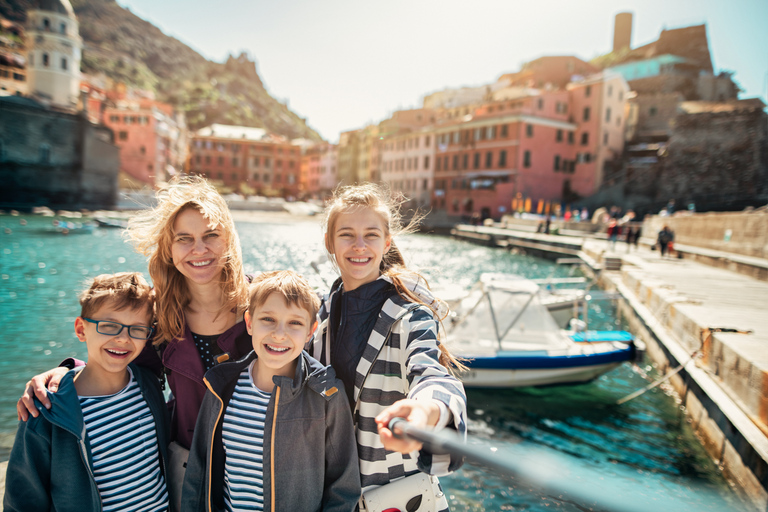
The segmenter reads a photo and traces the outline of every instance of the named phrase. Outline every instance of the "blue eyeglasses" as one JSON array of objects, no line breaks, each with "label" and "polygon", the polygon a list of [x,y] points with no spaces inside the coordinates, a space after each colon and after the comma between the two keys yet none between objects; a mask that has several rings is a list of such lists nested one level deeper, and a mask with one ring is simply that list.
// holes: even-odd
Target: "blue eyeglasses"
[{"label": "blue eyeglasses", "polygon": [[154,331],[153,327],[138,325],[125,325],[117,322],[104,320],[95,320],[85,317],[81,317],[86,321],[96,324],[96,329],[97,333],[104,335],[116,336],[120,334],[124,328],[128,328],[128,333],[131,338],[142,340],[146,340],[150,339]]}]

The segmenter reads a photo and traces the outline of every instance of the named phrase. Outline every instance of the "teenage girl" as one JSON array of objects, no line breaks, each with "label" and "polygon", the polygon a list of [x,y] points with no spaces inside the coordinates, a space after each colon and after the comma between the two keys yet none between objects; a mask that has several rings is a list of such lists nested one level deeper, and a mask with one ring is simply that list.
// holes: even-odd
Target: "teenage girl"
[{"label": "teenage girl", "polygon": [[[126,234],[138,251],[148,257],[148,268],[156,295],[156,334],[152,345],[148,344],[136,363],[153,369],[160,375],[165,372],[172,395],[170,406],[172,411],[170,462],[168,479],[172,497],[177,501],[183,475],[183,468],[201,403],[206,390],[202,380],[205,372],[212,367],[218,355],[226,352],[238,359],[251,351],[251,341],[242,318],[248,302],[248,282],[244,274],[239,240],[226,202],[208,182],[198,176],[173,180],[158,193],[158,205],[135,216],[130,221]],[[24,394],[17,404],[19,418],[26,421],[28,414],[39,415],[32,401],[33,394],[49,409],[46,387],[55,392],[61,377],[68,370],[61,367],[35,377],[28,383]]]},{"label": "teenage girl", "polygon": [[[321,323],[309,348],[310,353],[324,364],[331,364],[345,386],[355,422],[363,492],[420,472],[432,475],[446,475],[461,466],[463,460],[446,455],[437,455],[426,452],[418,442],[396,439],[387,426],[392,417],[403,417],[416,426],[454,429],[463,436],[466,432],[466,397],[462,384],[448,370],[462,366],[439,341],[439,301],[432,297],[420,275],[406,268],[403,257],[393,243],[393,236],[402,232],[398,209],[383,190],[373,184],[341,188],[327,208],[324,228],[325,246],[340,274],[320,312]],[[433,478],[438,495],[438,510],[448,510],[447,502]]]}]

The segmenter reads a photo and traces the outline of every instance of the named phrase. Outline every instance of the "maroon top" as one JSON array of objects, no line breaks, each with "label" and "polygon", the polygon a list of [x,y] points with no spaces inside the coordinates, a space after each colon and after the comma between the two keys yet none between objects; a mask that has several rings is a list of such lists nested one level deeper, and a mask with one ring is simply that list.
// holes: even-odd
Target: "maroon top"
[{"label": "maroon top", "polygon": [[[165,366],[168,381],[173,397],[169,404],[171,415],[171,438],[186,448],[190,447],[197,418],[206,388],[203,382],[205,371],[203,362],[194,343],[189,327],[185,326],[184,338],[178,341],[166,343],[162,351],[162,362],[160,361],[156,348],[148,343],[134,363],[150,369],[159,375]],[[238,359],[250,352],[252,348],[251,336],[246,331],[244,321],[240,321],[218,337],[217,344],[222,351],[228,353],[232,359]]]}]

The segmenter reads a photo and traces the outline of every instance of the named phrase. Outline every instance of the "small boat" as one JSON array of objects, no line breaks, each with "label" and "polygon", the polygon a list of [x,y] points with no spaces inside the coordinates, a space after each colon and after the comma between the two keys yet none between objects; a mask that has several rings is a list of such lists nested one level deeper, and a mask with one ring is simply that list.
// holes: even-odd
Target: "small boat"
[{"label": "small boat", "polygon": [[128,221],[124,219],[118,219],[106,217],[95,217],[94,219],[99,227],[110,228],[116,228],[123,229],[127,228]]},{"label": "small boat", "polygon": [[541,298],[542,288],[535,282],[518,276],[483,274],[478,285],[470,291],[457,308],[456,315],[446,322],[447,330],[446,345],[453,354],[467,359],[468,371],[460,375],[465,387],[513,387],[559,385],[589,382],[622,363],[635,359],[636,351],[633,335],[625,331],[612,331],[566,330],[559,327]]},{"label": "small boat", "polygon": [[53,224],[55,232],[66,235],[75,234],[92,234],[96,226],[96,224],[92,222],[76,222],[60,220],[54,220]]},{"label": "small boat", "polygon": [[[538,298],[551,314],[557,325],[563,328],[569,327],[571,319],[580,316],[583,312],[584,301],[588,291],[582,288],[562,287],[562,285],[577,285],[587,283],[587,279],[582,277],[551,278],[528,280],[539,285]],[[456,285],[449,285],[436,287],[435,295],[446,302],[451,310],[456,310],[460,302],[468,296],[466,290]],[[477,286],[482,286],[483,282],[493,281],[497,287],[503,282],[510,281],[508,285],[514,287],[516,282],[527,279],[519,275],[499,273],[483,273]]]}]

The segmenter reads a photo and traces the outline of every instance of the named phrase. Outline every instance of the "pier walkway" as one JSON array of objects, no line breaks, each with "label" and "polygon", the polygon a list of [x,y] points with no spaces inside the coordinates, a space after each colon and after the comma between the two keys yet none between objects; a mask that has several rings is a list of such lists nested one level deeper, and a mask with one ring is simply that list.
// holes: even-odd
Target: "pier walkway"
[{"label": "pier walkway", "polygon": [[643,239],[638,249],[620,241],[613,245],[606,240],[587,234],[581,237],[543,234],[503,228],[461,226],[453,235],[464,238],[463,229],[472,233],[467,239],[501,247],[516,247],[537,252],[550,252],[550,256],[577,255],[596,276],[602,288],[619,292],[624,299],[623,309],[633,331],[648,344],[648,353],[662,372],[684,365],[684,370],[670,381],[679,393],[693,427],[700,434],[705,447],[730,479],[750,497],[760,511],[768,509],[768,283],[761,274],[768,266],[766,260],[703,250],[693,247],[681,247],[682,258],[661,255],[649,247],[655,240]]}]

